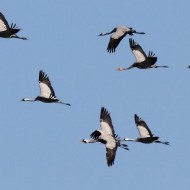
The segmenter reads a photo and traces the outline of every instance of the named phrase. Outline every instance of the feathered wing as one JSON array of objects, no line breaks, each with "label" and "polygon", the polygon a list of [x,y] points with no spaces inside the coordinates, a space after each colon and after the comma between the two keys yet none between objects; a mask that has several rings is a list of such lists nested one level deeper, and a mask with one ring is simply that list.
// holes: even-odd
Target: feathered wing
[{"label": "feathered wing", "polygon": [[116,39],[112,37],[114,36],[112,36],[111,35],[110,40],[108,44],[107,50],[110,54],[111,53],[115,52],[116,49],[119,44],[124,37],[125,36],[122,36]]},{"label": "feathered wing", "polygon": [[154,55],[156,54],[151,51],[149,51],[148,56],[145,62],[146,62],[147,66],[152,67],[154,66],[157,60],[157,57]]},{"label": "feathered wing", "polygon": [[49,79],[49,78],[46,73],[41,70],[40,69],[39,76],[39,82],[40,92],[40,96],[47,98],[54,98],[56,97],[52,86],[51,87],[51,83]]},{"label": "feathered wing", "polygon": [[134,116],[135,122],[141,138],[152,137],[153,137],[153,135],[150,130],[148,126],[147,125],[144,120],[143,120],[135,114]]},{"label": "feathered wing", "polygon": [[106,147],[106,154],[107,164],[108,166],[112,166],[114,163],[115,158],[117,149],[117,145],[116,147],[111,149]]},{"label": "feathered wing", "polygon": [[103,107],[101,108],[100,117],[100,125],[101,129],[104,134],[109,135],[114,137],[115,135],[114,126],[113,128],[111,117],[109,112]]},{"label": "feathered wing", "polygon": [[3,14],[0,12],[0,32],[7,31],[5,30],[10,29],[9,25]]},{"label": "feathered wing", "polygon": [[119,27],[113,28],[115,29],[111,32],[112,34],[110,38],[110,40],[108,44],[107,51],[110,53],[116,52],[115,51],[117,47],[121,41],[127,34],[131,32],[131,28],[129,28],[125,26],[121,26]]},{"label": "feathered wing", "polygon": [[100,119],[100,124],[103,135],[104,133],[107,137],[106,138],[106,157],[108,166],[112,166],[114,163],[116,153],[117,149],[117,146],[115,138],[115,133],[110,114],[104,107],[101,108]]},{"label": "feathered wing", "polygon": [[89,136],[93,139],[98,140],[101,135],[101,132],[97,130],[96,130]]},{"label": "feathered wing", "polygon": [[136,62],[140,63],[141,62],[142,62],[147,59],[147,56],[141,46],[135,42],[131,37],[129,40],[130,47],[136,59]]},{"label": "feathered wing", "polygon": [[[111,34],[110,40],[107,47],[107,51],[110,53],[116,52],[115,51],[117,47],[121,41],[127,34],[132,35],[133,35],[134,31],[133,29],[129,27],[125,26],[117,26],[119,27],[115,27],[111,32],[105,34],[108,35],[106,34]],[[138,32],[135,31],[137,34]]]},{"label": "feathered wing", "polygon": [[115,134],[111,119],[110,114],[104,107],[101,108],[100,117],[100,124],[101,130],[95,130],[90,136],[92,139],[97,140],[102,143],[105,144],[106,148],[106,157],[108,166],[112,166],[114,163],[116,153],[117,149],[117,142],[115,138],[116,135]]}]

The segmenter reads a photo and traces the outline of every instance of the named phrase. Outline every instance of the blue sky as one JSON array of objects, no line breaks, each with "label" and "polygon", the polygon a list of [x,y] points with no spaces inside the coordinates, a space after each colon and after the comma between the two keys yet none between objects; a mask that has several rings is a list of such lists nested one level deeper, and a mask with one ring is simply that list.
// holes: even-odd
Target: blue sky
[{"label": "blue sky", "polygon": [[[89,1],[85,0],[77,1],[70,0],[28,1],[21,0],[13,1],[8,0],[1,2],[1,11],[10,23],[16,23],[22,30],[17,35],[27,37],[29,41],[24,41],[16,39],[0,39],[0,49],[1,61],[0,78],[1,82],[0,107],[1,122],[0,129],[0,189],[7,190],[61,190],[66,189],[70,190],[121,189],[172,189],[186,189],[190,186],[189,175],[190,168],[189,164],[190,156],[189,142],[190,94],[190,87],[189,82],[190,74],[188,56],[190,25],[189,1],[185,0],[177,1],[167,0],[163,2],[159,0],[135,0],[131,2],[122,1]],[[136,138],[138,134],[134,122],[134,114],[137,114],[145,120],[155,135],[159,136],[161,140],[170,141],[170,146],[158,144],[145,145],[138,143],[128,143],[130,151],[118,149],[114,166],[106,167],[105,149],[102,144],[82,144],[80,140],[88,137],[95,129],[99,129],[99,115],[102,105],[110,111],[115,131],[122,137]],[[116,68],[122,66],[130,66],[134,61],[134,57],[129,47],[128,40],[129,36],[125,37],[118,47],[115,54],[110,54],[106,52],[109,36],[98,37],[98,33],[111,31],[114,26],[124,25],[132,27],[139,31],[144,31],[147,35],[134,35],[133,37],[143,48],[145,52],[154,51],[158,57],[157,65],[168,65],[170,69],[131,70],[117,73]],[[72,107],[56,104],[46,104],[39,102],[32,103],[19,101],[24,97],[34,98],[39,94],[38,79],[38,73],[40,69],[44,70],[49,76],[57,96],[66,102],[71,103]]]}]

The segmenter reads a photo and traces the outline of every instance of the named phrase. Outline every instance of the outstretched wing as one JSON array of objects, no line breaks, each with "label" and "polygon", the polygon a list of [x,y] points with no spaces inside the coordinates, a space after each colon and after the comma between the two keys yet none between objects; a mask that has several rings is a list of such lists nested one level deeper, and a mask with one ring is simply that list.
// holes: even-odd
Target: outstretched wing
[{"label": "outstretched wing", "polygon": [[100,125],[101,129],[104,134],[109,135],[114,137],[115,136],[114,127],[113,127],[111,118],[110,113],[106,110],[107,109],[103,107],[101,108],[100,117]]},{"label": "outstretched wing", "polygon": [[51,83],[49,79],[49,78],[46,73],[41,70],[40,69],[39,76],[39,82],[40,92],[40,96],[47,98],[54,97],[55,97],[55,94],[52,85],[51,87]]},{"label": "outstretched wing", "polygon": [[96,140],[98,140],[101,135],[101,132],[97,130],[96,130],[89,136],[92,138]]},{"label": "outstretched wing", "polygon": [[135,122],[141,138],[149,137],[153,137],[153,135],[147,125],[144,120],[143,120],[135,114],[134,116]]},{"label": "outstretched wing", "polygon": [[108,166],[112,166],[114,163],[115,158],[117,149],[117,145],[115,148],[111,149],[106,147],[106,154],[107,164]]},{"label": "outstretched wing", "polygon": [[136,59],[136,63],[137,61],[139,63],[144,61],[145,59],[146,61],[147,56],[141,46],[135,42],[131,37],[129,40],[130,47]]},{"label": "outstretched wing", "polygon": [[112,34],[110,38],[110,39],[107,49],[108,52],[111,53],[115,52],[115,50],[121,41],[127,34],[127,33],[131,32],[131,29],[125,26],[121,26],[119,27],[113,28],[115,29],[111,32]]},{"label": "outstretched wing", "polygon": [[10,29],[9,25],[3,14],[0,12],[0,32],[7,31],[5,30]]}]

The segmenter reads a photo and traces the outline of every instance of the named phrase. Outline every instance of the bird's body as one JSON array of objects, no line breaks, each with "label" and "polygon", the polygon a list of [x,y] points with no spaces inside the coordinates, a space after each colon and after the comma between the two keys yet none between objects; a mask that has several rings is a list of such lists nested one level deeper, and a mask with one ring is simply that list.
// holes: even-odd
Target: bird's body
[{"label": "bird's body", "polygon": [[35,98],[36,99],[23,98],[22,101],[30,101],[32,102],[36,101],[40,101],[46,103],[59,103],[64,104],[70,106],[70,104],[69,103],[65,103],[58,99],[55,95],[55,93],[50,81],[49,78],[46,73],[41,70],[40,69],[39,76],[39,83],[40,91],[40,95]]},{"label": "bird's body", "polygon": [[107,51],[110,53],[114,53],[121,40],[128,34],[128,35],[139,34],[146,34],[143,32],[135,32],[137,31],[133,29],[133,28],[125,26],[117,26],[119,27],[115,27],[111,32],[105,33],[100,33],[99,36],[103,36],[111,34],[109,44],[108,42]]},{"label": "bird's body", "polygon": [[116,135],[115,134],[110,114],[106,109],[102,107],[101,109],[100,118],[100,124],[101,130],[96,130],[89,136],[93,139],[83,139],[82,142],[87,143],[92,143],[99,142],[106,145],[106,154],[107,162],[108,166],[112,166],[114,163],[117,147],[120,147],[125,149],[128,150],[128,146],[125,144],[121,144],[120,142],[120,138]]},{"label": "bird's body", "polygon": [[24,37],[20,37],[15,34],[17,33],[21,30],[18,28],[17,28],[16,24],[11,24],[11,25],[10,27],[7,21],[2,13],[0,13],[0,37],[5,38],[16,38],[26,40],[28,39]]},{"label": "bird's body", "polygon": [[161,67],[166,68],[168,68],[168,66],[158,66],[156,65],[157,59],[158,58],[154,56],[156,55],[151,51],[149,51],[148,56],[146,54],[140,45],[136,43],[133,39],[130,38],[129,41],[130,47],[136,59],[136,62],[131,65],[130,67],[126,68],[121,67],[117,69],[119,71],[128,70],[135,67],[141,69],[157,68]]},{"label": "bird's body", "polygon": [[134,117],[136,126],[139,132],[140,137],[135,139],[125,138],[123,139],[126,141],[130,141],[139,142],[147,144],[154,143],[161,143],[167,145],[169,145],[169,142],[164,142],[157,140],[160,138],[158,137],[153,135],[145,121],[143,120],[135,114]]}]

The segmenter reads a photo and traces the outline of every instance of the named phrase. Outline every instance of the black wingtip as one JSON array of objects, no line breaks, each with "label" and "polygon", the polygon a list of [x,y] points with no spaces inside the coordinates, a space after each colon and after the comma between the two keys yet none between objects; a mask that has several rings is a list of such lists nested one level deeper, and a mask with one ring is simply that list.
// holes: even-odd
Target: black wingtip
[{"label": "black wingtip", "polygon": [[107,52],[110,53],[115,53],[115,48],[107,48]]},{"label": "black wingtip", "polygon": [[101,107],[101,113],[105,112],[106,111],[108,110],[104,107]]},{"label": "black wingtip", "polygon": [[110,166],[114,165],[114,162],[109,162],[108,165],[108,167],[112,167]]},{"label": "black wingtip", "polygon": [[136,114],[134,114],[134,119],[136,124],[138,124],[141,120],[141,118]]},{"label": "black wingtip", "polygon": [[40,70],[39,73],[39,81],[41,81],[45,79],[49,81],[49,78],[47,74],[42,70]]},{"label": "black wingtip", "polygon": [[39,80],[40,82],[44,74],[43,70],[40,70],[39,73]]},{"label": "black wingtip", "polygon": [[110,114],[108,110],[104,107],[101,107],[101,110],[100,117],[103,117],[105,115],[109,116]]},{"label": "black wingtip", "polygon": [[137,114],[134,114],[135,122],[138,118]]},{"label": "black wingtip", "polygon": [[101,134],[100,131],[96,130],[90,135],[91,138],[97,140]]},{"label": "black wingtip", "polygon": [[129,38],[129,43],[131,48],[135,47],[133,46],[137,44],[135,42],[134,39],[130,38]]}]

